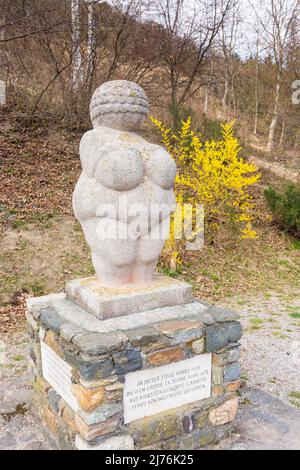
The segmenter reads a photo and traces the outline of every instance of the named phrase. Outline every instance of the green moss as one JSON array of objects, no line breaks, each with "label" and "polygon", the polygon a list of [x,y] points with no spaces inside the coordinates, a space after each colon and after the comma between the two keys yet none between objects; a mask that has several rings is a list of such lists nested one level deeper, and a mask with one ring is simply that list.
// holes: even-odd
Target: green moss
[{"label": "green moss", "polygon": [[300,400],[300,392],[298,391],[292,391],[289,393],[289,397],[299,400]]},{"label": "green moss", "polygon": [[260,327],[264,322],[265,321],[257,317],[254,318],[250,318],[250,320],[249,320],[253,328],[254,327]]},{"label": "green moss", "polygon": [[21,361],[25,360],[25,357],[21,355],[14,355],[12,359],[17,362],[21,362]]},{"label": "green moss", "polygon": [[278,331],[274,331],[272,332],[273,336],[274,336],[280,339],[285,339],[290,338],[286,335],[285,335]]},{"label": "green moss", "polygon": [[295,319],[300,319],[300,313],[293,313],[289,315],[291,316],[289,317],[291,317]]},{"label": "green moss", "polygon": [[298,400],[290,399],[290,403],[297,408],[300,408],[300,402],[296,401]]}]

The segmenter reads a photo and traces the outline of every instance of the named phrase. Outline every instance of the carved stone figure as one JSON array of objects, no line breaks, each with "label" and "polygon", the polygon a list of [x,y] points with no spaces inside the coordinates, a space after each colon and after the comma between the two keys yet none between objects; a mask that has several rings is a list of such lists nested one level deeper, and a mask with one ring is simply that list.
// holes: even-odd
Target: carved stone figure
[{"label": "carved stone figure", "polygon": [[175,210],[176,204],[173,188],[176,172],[176,165],[171,156],[160,146],[150,143],[134,132],[141,128],[149,109],[148,99],[143,89],[136,83],[120,80],[105,83],[96,89],[91,101],[90,110],[93,129],[85,133],[80,144],[80,157],[83,170],[75,189],[73,197],[74,214],[81,224],[88,244],[91,250],[94,268],[101,285],[111,287],[130,285],[148,285],[152,283],[157,262],[165,241],[169,234],[170,213]]}]

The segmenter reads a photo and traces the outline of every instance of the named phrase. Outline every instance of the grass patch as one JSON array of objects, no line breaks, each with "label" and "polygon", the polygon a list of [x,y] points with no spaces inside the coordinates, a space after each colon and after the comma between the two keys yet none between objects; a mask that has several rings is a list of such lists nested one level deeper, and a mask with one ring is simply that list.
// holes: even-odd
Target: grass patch
[{"label": "grass patch", "polygon": [[23,220],[15,219],[17,220],[12,221],[11,224],[12,228],[17,230],[20,229],[25,229],[27,225],[27,222]]},{"label": "grass patch", "polygon": [[290,399],[290,403],[297,408],[300,408],[300,402],[296,401],[298,400]]},{"label": "grass patch", "polygon": [[300,392],[298,391],[292,391],[289,393],[289,397],[292,398],[299,400],[300,400]]},{"label": "grass patch", "polygon": [[55,209],[51,211],[42,212],[38,212],[38,211],[31,214],[30,221],[37,224],[42,226],[45,228],[50,228],[54,222],[58,219],[60,215],[58,210]]},{"label": "grass patch", "polygon": [[176,269],[176,270],[171,269],[166,267],[162,267],[160,270],[161,272],[167,276],[174,278],[177,278],[182,272],[183,268],[182,266],[178,266]]},{"label": "grass patch", "polygon": [[25,358],[23,355],[15,355],[14,357],[13,355],[13,360],[16,362],[20,362],[26,359]]},{"label": "grass patch", "polygon": [[249,379],[249,377],[247,373],[246,372],[242,372],[240,377],[243,382],[247,382]]},{"label": "grass patch", "polygon": [[293,239],[291,243],[293,249],[298,250],[300,250],[300,239]]},{"label": "grass patch", "polygon": [[23,340],[16,343],[16,346],[23,346],[28,344],[29,342],[29,340],[27,339],[23,339]]},{"label": "grass patch", "polygon": [[300,319],[300,313],[293,313],[289,315],[290,317],[296,319]]},{"label": "grass patch", "polygon": [[273,336],[274,336],[280,339],[285,339],[289,338],[288,336],[283,334],[279,331],[274,331],[272,332]]},{"label": "grass patch", "polygon": [[262,319],[256,317],[254,318],[250,318],[251,329],[254,330],[259,330],[264,322]]},{"label": "grass patch", "polygon": [[34,296],[42,296],[46,294],[46,290],[44,282],[43,282],[39,280],[34,280],[26,285],[24,289],[28,290],[33,293]]},{"label": "grass patch", "polygon": [[281,260],[277,263],[281,266],[285,266],[289,267],[290,266],[290,262],[287,260]]}]

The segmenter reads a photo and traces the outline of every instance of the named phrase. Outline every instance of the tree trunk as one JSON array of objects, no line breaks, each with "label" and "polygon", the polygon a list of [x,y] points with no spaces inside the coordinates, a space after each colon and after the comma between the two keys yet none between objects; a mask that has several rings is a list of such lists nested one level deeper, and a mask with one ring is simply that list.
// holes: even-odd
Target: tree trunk
[{"label": "tree trunk", "polygon": [[179,129],[181,123],[181,119],[180,114],[181,104],[177,96],[177,90],[178,92],[176,74],[173,68],[172,68],[170,72],[171,92],[171,111],[173,123],[173,128],[174,130]]},{"label": "tree trunk", "polygon": [[209,96],[207,88],[205,94],[204,110],[204,116],[207,116],[208,110],[208,108]]},{"label": "tree trunk", "polygon": [[284,120],[283,119],[282,126],[280,141],[280,146],[283,146],[285,135],[285,133],[286,121]]},{"label": "tree trunk", "polygon": [[233,112],[233,116],[235,119],[237,114],[236,111],[236,101],[234,85],[232,82],[231,92],[232,98]]},{"label": "tree trunk", "polygon": [[300,129],[297,129],[295,138],[294,143],[294,147],[293,145],[294,150],[297,150],[299,146]]},{"label": "tree trunk", "polygon": [[5,41],[5,26],[6,20],[4,14],[1,18],[0,16],[0,41]]},{"label": "tree trunk", "polygon": [[279,103],[281,86],[280,83],[280,78],[278,75],[275,93],[274,109],[273,114],[273,118],[270,126],[267,147],[267,151],[269,152],[273,151],[275,143],[275,136],[277,128],[279,115]]},{"label": "tree trunk", "polygon": [[229,90],[229,84],[227,78],[224,85],[224,93],[222,99],[222,106],[224,114],[228,113],[227,112],[227,102]]},{"label": "tree trunk", "polygon": [[73,65],[72,76],[73,88],[76,92],[80,87],[83,81],[82,70],[82,59],[80,45],[80,28],[79,5],[79,0],[71,0],[72,25],[72,31],[73,53]]},{"label": "tree trunk", "polygon": [[28,0],[23,0],[22,3],[23,17],[26,17],[30,15],[30,7],[27,1]]},{"label": "tree trunk", "polygon": [[88,55],[87,74],[88,83],[90,83],[93,77],[94,72],[95,60],[95,20],[94,7],[94,3],[89,3],[87,4],[88,14],[88,30],[87,51]]},{"label": "tree trunk", "polygon": [[257,50],[256,65],[256,70],[255,89],[255,111],[254,130],[254,135],[257,135],[258,129],[258,123],[259,103],[259,63],[258,52]]}]

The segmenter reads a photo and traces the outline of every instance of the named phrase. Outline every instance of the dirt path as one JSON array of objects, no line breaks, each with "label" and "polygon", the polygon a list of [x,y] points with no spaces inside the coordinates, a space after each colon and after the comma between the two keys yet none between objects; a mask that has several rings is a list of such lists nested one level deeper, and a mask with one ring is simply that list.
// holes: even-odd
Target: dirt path
[{"label": "dirt path", "polygon": [[295,183],[299,183],[300,181],[300,172],[297,170],[287,169],[285,164],[285,166],[284,166],[275,162],[270,162],[266,160],[264,160],[254,156],[247,157],[251,163],[253,163],[259,167],[269,171],[275,175],[288,181]]},{"label": "dirt path", "polygon": [[279,399],[268,393],[252,388],[242,388],[236,429],[230,438],[222,440],[217,446],[211,447],[214,450],[300,450],[300,410],[296,410]]},{"label": "dirt path", "polygon": [[30,412],[31,394],[31,387],[32,377],[29,368],[29,340],[25,333],[10,335],[2,335],[0,338],[0,450],[38,450],[45,449],[45,445],[41,437],[41,433]]},{"label": "dirt path", "polygon": [[267,392],[280,398],[286,403],[300,409],[300,292],[293,292],[284,294],[274,293],[252,297],[247,300],[243,299],[230,300],[229,306],[240,313],[244,332],[242,339],[242,354],[243,378],[247,385]]}]

